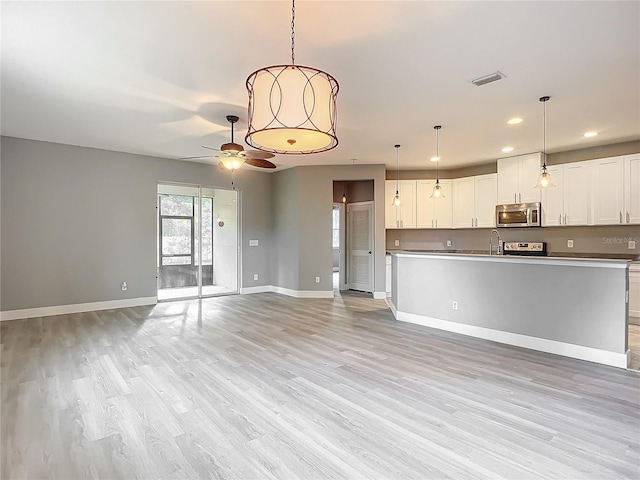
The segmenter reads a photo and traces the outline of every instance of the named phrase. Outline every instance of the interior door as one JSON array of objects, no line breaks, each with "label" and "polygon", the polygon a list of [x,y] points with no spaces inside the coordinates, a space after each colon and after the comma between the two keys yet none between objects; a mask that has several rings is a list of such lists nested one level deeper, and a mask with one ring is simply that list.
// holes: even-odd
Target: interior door
[{"label": "interior door", "polygon": [[349,289],[367,292],[373,292],[374,276],[374,241],[374,207],[373,202],[347,204],[347,212],[348,276],[347,280]]}]

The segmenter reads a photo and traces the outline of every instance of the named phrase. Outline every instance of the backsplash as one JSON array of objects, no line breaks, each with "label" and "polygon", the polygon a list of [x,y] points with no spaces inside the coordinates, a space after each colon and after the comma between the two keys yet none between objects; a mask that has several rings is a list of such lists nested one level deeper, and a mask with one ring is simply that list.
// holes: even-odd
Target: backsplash
[{"label": "backsplash", "polygon": [[[550,255],[576,255],[593,254],[599,256],[614,256],[640,260],[640,225],[613,225],[611,226],[551,227],[529,228],[498,228],[501,241],[529,241],[547,242],[547,249]],[[444,251],[461,250],[488,250],[490,229],[448,229],[444,230],[418,229],[387,229],[386,234],[386,249],[391,250],[440,250]],[[637,242],[634,250],[628,249],[628,239]],[[573,240],[573,248],[567,248],[567,240]],[[452,246],[447,248],[447,240],[452,240]],[[400,245],[395,247],[394,241],[399,239]]]}]

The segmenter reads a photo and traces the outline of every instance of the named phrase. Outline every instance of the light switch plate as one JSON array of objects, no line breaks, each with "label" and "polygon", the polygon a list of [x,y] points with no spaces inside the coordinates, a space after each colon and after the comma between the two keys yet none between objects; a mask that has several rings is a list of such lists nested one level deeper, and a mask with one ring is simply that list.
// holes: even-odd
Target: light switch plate
[{"label": "light switch plate", "polygon": [[394,246],[400,246],[400,242],[397,238],[395,241],[394,239]]},{"label": "light switch plate", "polygon": [[259,241],[257,240],[249,240],[249,246],[257,246],[259,245]]}]

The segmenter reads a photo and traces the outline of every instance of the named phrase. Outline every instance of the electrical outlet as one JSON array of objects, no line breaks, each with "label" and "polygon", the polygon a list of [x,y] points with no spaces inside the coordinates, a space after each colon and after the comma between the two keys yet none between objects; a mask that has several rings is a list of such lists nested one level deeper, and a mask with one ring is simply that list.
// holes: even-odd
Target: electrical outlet
[{"label": "electrical outlet", "polygon": [[628,249],[632,249],[631,250],[635,249],[637,244],[636,241],[633,240],[629,240],[628,243]]},{"label": "electrical outlet", "polygon": [[124,291],[125,291],[129,288],[128,287],[126,280],[125,282],[122,282],[121,286],[121,290]]},{"label": "electrical outlet", "polygon": [[318,276],[316,277],[315,278],[315,283],[318,283],[316,284],[320,283],[320,277]]},{"label": "electrical outlet", "polygon": [[446,240],[446,245],[447,247],[451,247],[452,245],[452,240]]},{"label": "electrical outlet", "polygon": [[259,277],[258,274],[254,274],[253,277],[254,280],[258,280]]},{"label": "electrical outlet", "polygon": [[573,240],[567,240],[567,246],[568,248],[572,248],[574,247],[574,243]]},{"label": "electrical outlet", "polygon": [[453,301],[452,304],[452,309],[454,310],[458,310],[458,303],[457,301]]},{"label": "electrical outlet", "polygon": [[400,247],[400,242],[397,238],[394,242],[394,246],[398,247],[399,245]]}]

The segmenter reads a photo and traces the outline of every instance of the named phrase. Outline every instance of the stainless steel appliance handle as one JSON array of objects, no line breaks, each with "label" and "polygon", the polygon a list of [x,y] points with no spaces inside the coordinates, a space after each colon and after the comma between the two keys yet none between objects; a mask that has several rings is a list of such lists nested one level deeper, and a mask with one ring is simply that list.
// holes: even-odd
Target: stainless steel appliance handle
[{"label": "stainless steel appliance handle", "polygon": [[526,211],[526,213],[527,225],[531,225],[531,208],[527,208]]}]

